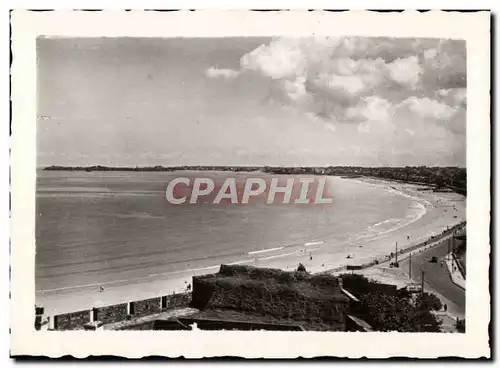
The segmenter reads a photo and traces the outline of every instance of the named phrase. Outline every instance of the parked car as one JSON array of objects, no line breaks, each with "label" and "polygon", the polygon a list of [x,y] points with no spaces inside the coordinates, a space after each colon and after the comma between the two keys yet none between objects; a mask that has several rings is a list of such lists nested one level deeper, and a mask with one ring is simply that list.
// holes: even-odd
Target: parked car
[{"label": "parked car", "polygon": [[103,322],[99,321],[93,321],[95,322],[90,322],[84,325],[84,330],[89,331],[103,330]]},{"label": "parked car", "polygon": [[421,284],[415,283],[408,283],[406,287],[408,291],[408,292],[413,293],[417,293],[422,291],[421,286]]},{"label": "parked car", "polygon": [[437,263],[438,261],[437,257],[436,256],[432,256],[434,257],[431,257],[430,262],[433,263]]}]

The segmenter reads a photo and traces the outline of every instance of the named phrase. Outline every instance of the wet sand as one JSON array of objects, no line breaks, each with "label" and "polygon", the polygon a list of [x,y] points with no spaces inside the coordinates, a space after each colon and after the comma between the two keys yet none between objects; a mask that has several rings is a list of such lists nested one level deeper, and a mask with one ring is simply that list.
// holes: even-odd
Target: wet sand
[{"label": "wet sand", "polygon": [[[238,263],[264,267],[278,268],[293,271],[300,261],[310,273],[322,272],[350,264],[356,265],[382,258],[395,251],[397,241],[399,249],[418,245],[433,236],[437,236],[447,229],[465,220],[465,197],[454,193],[436,193],[429,190],[422,190],[423,186],[368,178],[352,179],[376,186],[399,195],[406,196],[419,203],[422,209],[421,214],[409,224],[384,231],[376,230],[373,235],[351,240],[342,244],[330,242],[326,240],[308,243],[296,247],[278,248],[259,253],[252,254]],[[59,314],[130,301],[137,300],[186,291],[187,285],[191,283],[192,276],[218,272],[219,265],[208,267],[166,273],[160,273],[132,281],[128,280],[109,283],[101,292],[99,285],[89,285],[78,289],[60,290],[36,295],[37,303],[44,306],[47,315]]]}]

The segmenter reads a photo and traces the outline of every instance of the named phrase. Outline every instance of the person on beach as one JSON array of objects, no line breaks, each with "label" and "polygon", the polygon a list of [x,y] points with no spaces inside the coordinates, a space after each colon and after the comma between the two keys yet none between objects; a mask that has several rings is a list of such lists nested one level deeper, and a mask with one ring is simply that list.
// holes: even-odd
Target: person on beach
[{"label": "person on beach", "polygon": [[104,287],[102,286],[100,286],[100,292],[103,292],[104,291]]}]

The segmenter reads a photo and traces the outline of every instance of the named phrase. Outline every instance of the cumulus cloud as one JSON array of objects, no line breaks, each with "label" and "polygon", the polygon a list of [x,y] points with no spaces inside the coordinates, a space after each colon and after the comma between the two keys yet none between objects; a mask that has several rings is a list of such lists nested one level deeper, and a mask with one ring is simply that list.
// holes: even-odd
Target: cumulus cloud
[{"label": "cumulus cloud", "polygon": [[206,76],[210,78],[222,78],[229,79],[236,78],[240,73],[241,72],[231,69],[222,69],[213,67],[209,67],[205,72]]},{"label": "cumulus cloud", "polygon": [[451,88],[449,89],[439,89],[436,93],[437,98],[443,101],[449,105],[455,107],[459,106],[466,107],[466,88]]},{"label": "cumulus cloud", "polygon": [[423,70],[422,66],[420,65],[416,56],[412,56],[407,58],[398,59],[387,65],[391,79],[395,82],[404,85],[410,89],[414,89],[418,86]]},{"label": "cumulus cloud", "polygon": [[388,101],[382,98],[375,96],[368,96],[362,98],[357,106],[351,107],[346,110],[345,115],[349,120],[356,121],[388,121],[391,117],[392,104]]},{"label": "cumulus cloud", "polygon": [[437,88],[447,89],[452,88],[466,88],[466,69],[465,42],[440,40],[434,47],[425,50],[423,56],[422,64],[425,70],[424,81],[427,85]]},{"label": "cumulus cloud", "polygon": [[379,129],[387,133],[397,130],[409,137],[419,136],[419,129],[429,130],[433,124],[440,129],[444,128],[454,133],[465,131],[466,75],[465,42],[456,40],[349,37],[311,37],[307,38],[275,38],[242,56],[240,60],[240,70],[227,73],[212,73],[231,78],[244,73],[256,74],[270,81],[269,101],[298,109],[309,122],[322,121],[332,127],[338,124],[357,124],[357,130],[364,133],[373,132]]},{"label": "cumulus cloud", "polygon": [[369,122],[363,122],[365,123],[360,123],[357,128],[360,133],[370,133],[370,129],[371,125]]},{"label": "cumulus cloud", "polygon": [[[447,89],[464,88],[465,78],[465,47],[463,42],[424,39],[420,40],[347,37],[349,38],[276,38],[269,43],[261,45],[241,58],[241,70],[260,74],[277,82],[281,92],[290,105],[298,107],[306,112],[315,114],[322,119],[339,123],[389,119],[395,105],[403,103],[410,111],[425,118],[449,118],[453,113],[453,108],[465,102],[465,95],[458,92],[445,96]],[[443,91],[439,96],[435,96],[438,89]]]},{"label": "cumulus cloud", "polygon": [[438,120],[445,120],[449,119],[456,113],[456,109],[444,103],[434,100],[427,98],[419,98],[412,96],[400,103],[397,108],[400,109],[408,109],[411,113],[423,118],[426,119],[428,118]]},{"label": "cumulus cloud", "polygon": [[308,97],[308,92],[305,85],[305,78],[297,78],[294,80],[284,80],[282,85],[285,93],[288,98],[293,101],[299,101],[303,100]]},{"label": "cumulus cloud", "polygon": [[256,71],[273,79],[279,79],[296,78],[305,74],[308,60],[307,55],[301,47],[301,44],[292,39],[280,39],[272,42],[268,45],[262,45],[242,57],[240,62],[243,69]]}]

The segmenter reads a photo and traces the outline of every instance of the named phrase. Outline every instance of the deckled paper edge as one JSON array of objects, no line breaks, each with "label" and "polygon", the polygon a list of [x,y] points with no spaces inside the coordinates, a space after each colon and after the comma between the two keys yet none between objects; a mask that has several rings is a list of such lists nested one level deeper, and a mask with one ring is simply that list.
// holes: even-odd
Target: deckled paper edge
[{"label": "deckled paper edge", "polygon": [[[490,97],[490,12],[465,13],[432,11],[424,12],[383,13],[354,11],[338,13],[320,11],[254,12],[237,10],[233,11],[157,12],[108,10],[100,12],[63,11],[45,12],[13,11],[12,16],[12,94],[13,112],[11,145],[12,179],[11,262],[12,270],[11,293],[11,354],[85,357],[91,355],[113,355],[134,358],[146,356],[188,357],[192,358],[222,356],[281,358],[328,356],[357,358],[362,357],[380,358],[397,356],[431,358],[442,356],[489,357],[488,326],[490,319],[489,273],[490,175]],[[463,334],[438,334],[283,332],[161,332],[157,331],[67,332],[34,332],[34,261],[36,134],[36,63],[35,42],[37,36],[66,37],[84,36],[91,37],[205,37],[286,35],[291,36],[319,35],[391,36],[398,37],[432,37],[465,39],[467,46],[467,163],[468,188],[467,209],[469,251],[474,253],[467,260],[468,279],[467,288],[467,332]]]}]

